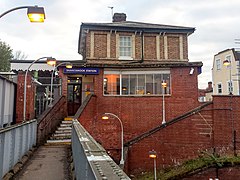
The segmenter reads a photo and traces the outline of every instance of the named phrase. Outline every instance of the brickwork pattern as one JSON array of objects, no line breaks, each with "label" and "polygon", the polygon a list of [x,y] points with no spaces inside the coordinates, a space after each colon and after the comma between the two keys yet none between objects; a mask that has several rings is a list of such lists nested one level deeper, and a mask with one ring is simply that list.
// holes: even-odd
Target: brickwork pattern
[{"label": "brickwork pattern", "polygon": [[[30,72],[29,71],[27,78],[26,95],[27,93],[26,100],[26,120],[30,120],[35,118],[35,111],[34,106],[35,108],[35,97],[36,87],[34,83],[32,81],[32,76]],[[23,115],[24,97],[24,86],[25,72],[19,71],[18,74],[17,91],[16,110],[16,121],[17,123],[21,123],[23,120]]]}]

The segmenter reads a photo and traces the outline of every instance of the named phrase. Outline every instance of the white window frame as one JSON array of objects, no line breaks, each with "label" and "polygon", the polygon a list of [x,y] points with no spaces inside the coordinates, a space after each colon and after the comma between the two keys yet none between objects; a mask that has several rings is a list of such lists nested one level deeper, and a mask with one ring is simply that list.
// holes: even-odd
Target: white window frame
[{"label": "white window frame", "polygon": [[227,83],[228,90],[229,94],[232,93],[233,93],[233,81],[230,81],[230,79]]},{"label": "white window frame", "polygon": [[[134,71],[124,70],[113,70],[107,69],[104,71],[104,75],[107,75],[114,74],[119,75],[120,81],[120,94],[116,95],[110,94],[105,94],[104,91],[104,85],[103,88],[103,95],[106,96],[140,96],[138,95],[145,96],[150,96],[147,94],[146,93],[146,88],[144,85],[143,87],[138,85],[138,80],[136,86],[135,85],[135,90],[144,90],[145,92],[144,94],[138,93],[140,94],[122,94],[122,75],[137,75],[137,79],[138,77],[138,75],[145,75],[145,83],[146,81],[146,75],[150,74],[155,75],[162,74],[160,75],[168,74],[170,79],[169,83],[167,87],[167,92],[169,92],[165,95],[171,95],[171,77],[170,70],[163,70],[153,71],[149,70],[141,71],[132,70]],[[150,95],[152,96],[161,96],[162,94],[163,93],[159,94],[154,92],[154,88],[153,90],[153,94]],[[105,76],[103,78],[103,83],[105,79]],[[154,83],[154,78],[153,81]]]},{"label": "white window frame", "polygon": [[[133,60],[132,56],[134,55],[132,55],[133,51],[132,36],[127,36],[119,35],[119,59],[122,60]],[[130,48],[130,50],[129,51],[126,49]],[[123,51],[120,50],[123,48]],[[131,45],[128,45],[129,44]]]},{"label": "white window frame", "polygon": [[231,58],[232,60],[231,55],[226,55],[225,58],[225,60],[227,60],[231,63],[232,62]]},{"label": "white window frame", "polygon": [[[223,90],[222,85],[222,83],[218,83],[217,86],[217,94],[222,94]],[[221,87],[222,88],[219,88],[219,84]],[[218,91],[221,90],[221,92]]]},{"label": "white window frame", "polygon": [[216,59],[216,70],[220,70],[221,68],[221,59]]}]

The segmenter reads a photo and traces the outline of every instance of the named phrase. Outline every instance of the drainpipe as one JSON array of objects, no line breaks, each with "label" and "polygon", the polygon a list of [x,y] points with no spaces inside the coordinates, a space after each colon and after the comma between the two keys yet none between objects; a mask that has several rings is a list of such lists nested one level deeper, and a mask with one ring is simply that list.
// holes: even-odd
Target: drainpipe
[{"label": "drainpipe", "polygon": [[139,63],[143,63],[144,59],[144,31],[141,31],[141,52],[142,50],[141,55],[141,61],[140,59]]}]

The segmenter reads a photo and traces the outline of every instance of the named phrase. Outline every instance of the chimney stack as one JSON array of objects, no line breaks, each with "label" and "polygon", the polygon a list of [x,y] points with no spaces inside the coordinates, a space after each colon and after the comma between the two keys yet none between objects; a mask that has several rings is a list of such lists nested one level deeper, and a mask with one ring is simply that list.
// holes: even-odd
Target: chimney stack
[{"label": "chimney stack", "polygon": [[111,21],[115,22],[119,22],[126,21],[126,17],[127,17],[125,13],[114,13],[113,18],[113,20]]}]

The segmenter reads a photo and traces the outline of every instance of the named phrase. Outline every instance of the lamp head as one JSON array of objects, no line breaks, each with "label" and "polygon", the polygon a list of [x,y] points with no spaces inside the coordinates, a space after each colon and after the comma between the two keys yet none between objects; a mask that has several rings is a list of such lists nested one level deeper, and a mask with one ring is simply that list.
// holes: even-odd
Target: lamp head
[{"label": "lamp head", "polygon": [[228,66],[232,63],[228,60],[224,60],[223,63],[224,66]]},{"label": "lamp head", "polygon": [[72,68],[72,64],[70,63],[66,63],[66,68],[71,69]]},{"label": "lamp head", "polygon": [[167,83],[164,81],[161,83],[163,88],[167,87]]},{"label": "lamp head", "polygon": [[57,65],[56,64],[56,59],[51,57],[47,58],[47,64],[53,66]]},{"label": "lamp head", "polygon": [[44,22],[45,16],[44,8],[42,7],[34,6],[30,6],[29,8],[28,6],[27,14],[30,21],[31,22]]},{"label": "lamp head", "polygon": [[104,120],[108,120],[109,118],[109,117],[105,115],[106,116],[102,116],[103,121]]},{"label": "lamp head", "polygon": [[152,150],[153,151],[149,151],[149,158],[156,158],[157,156],[157,155],[156,151]]}]

